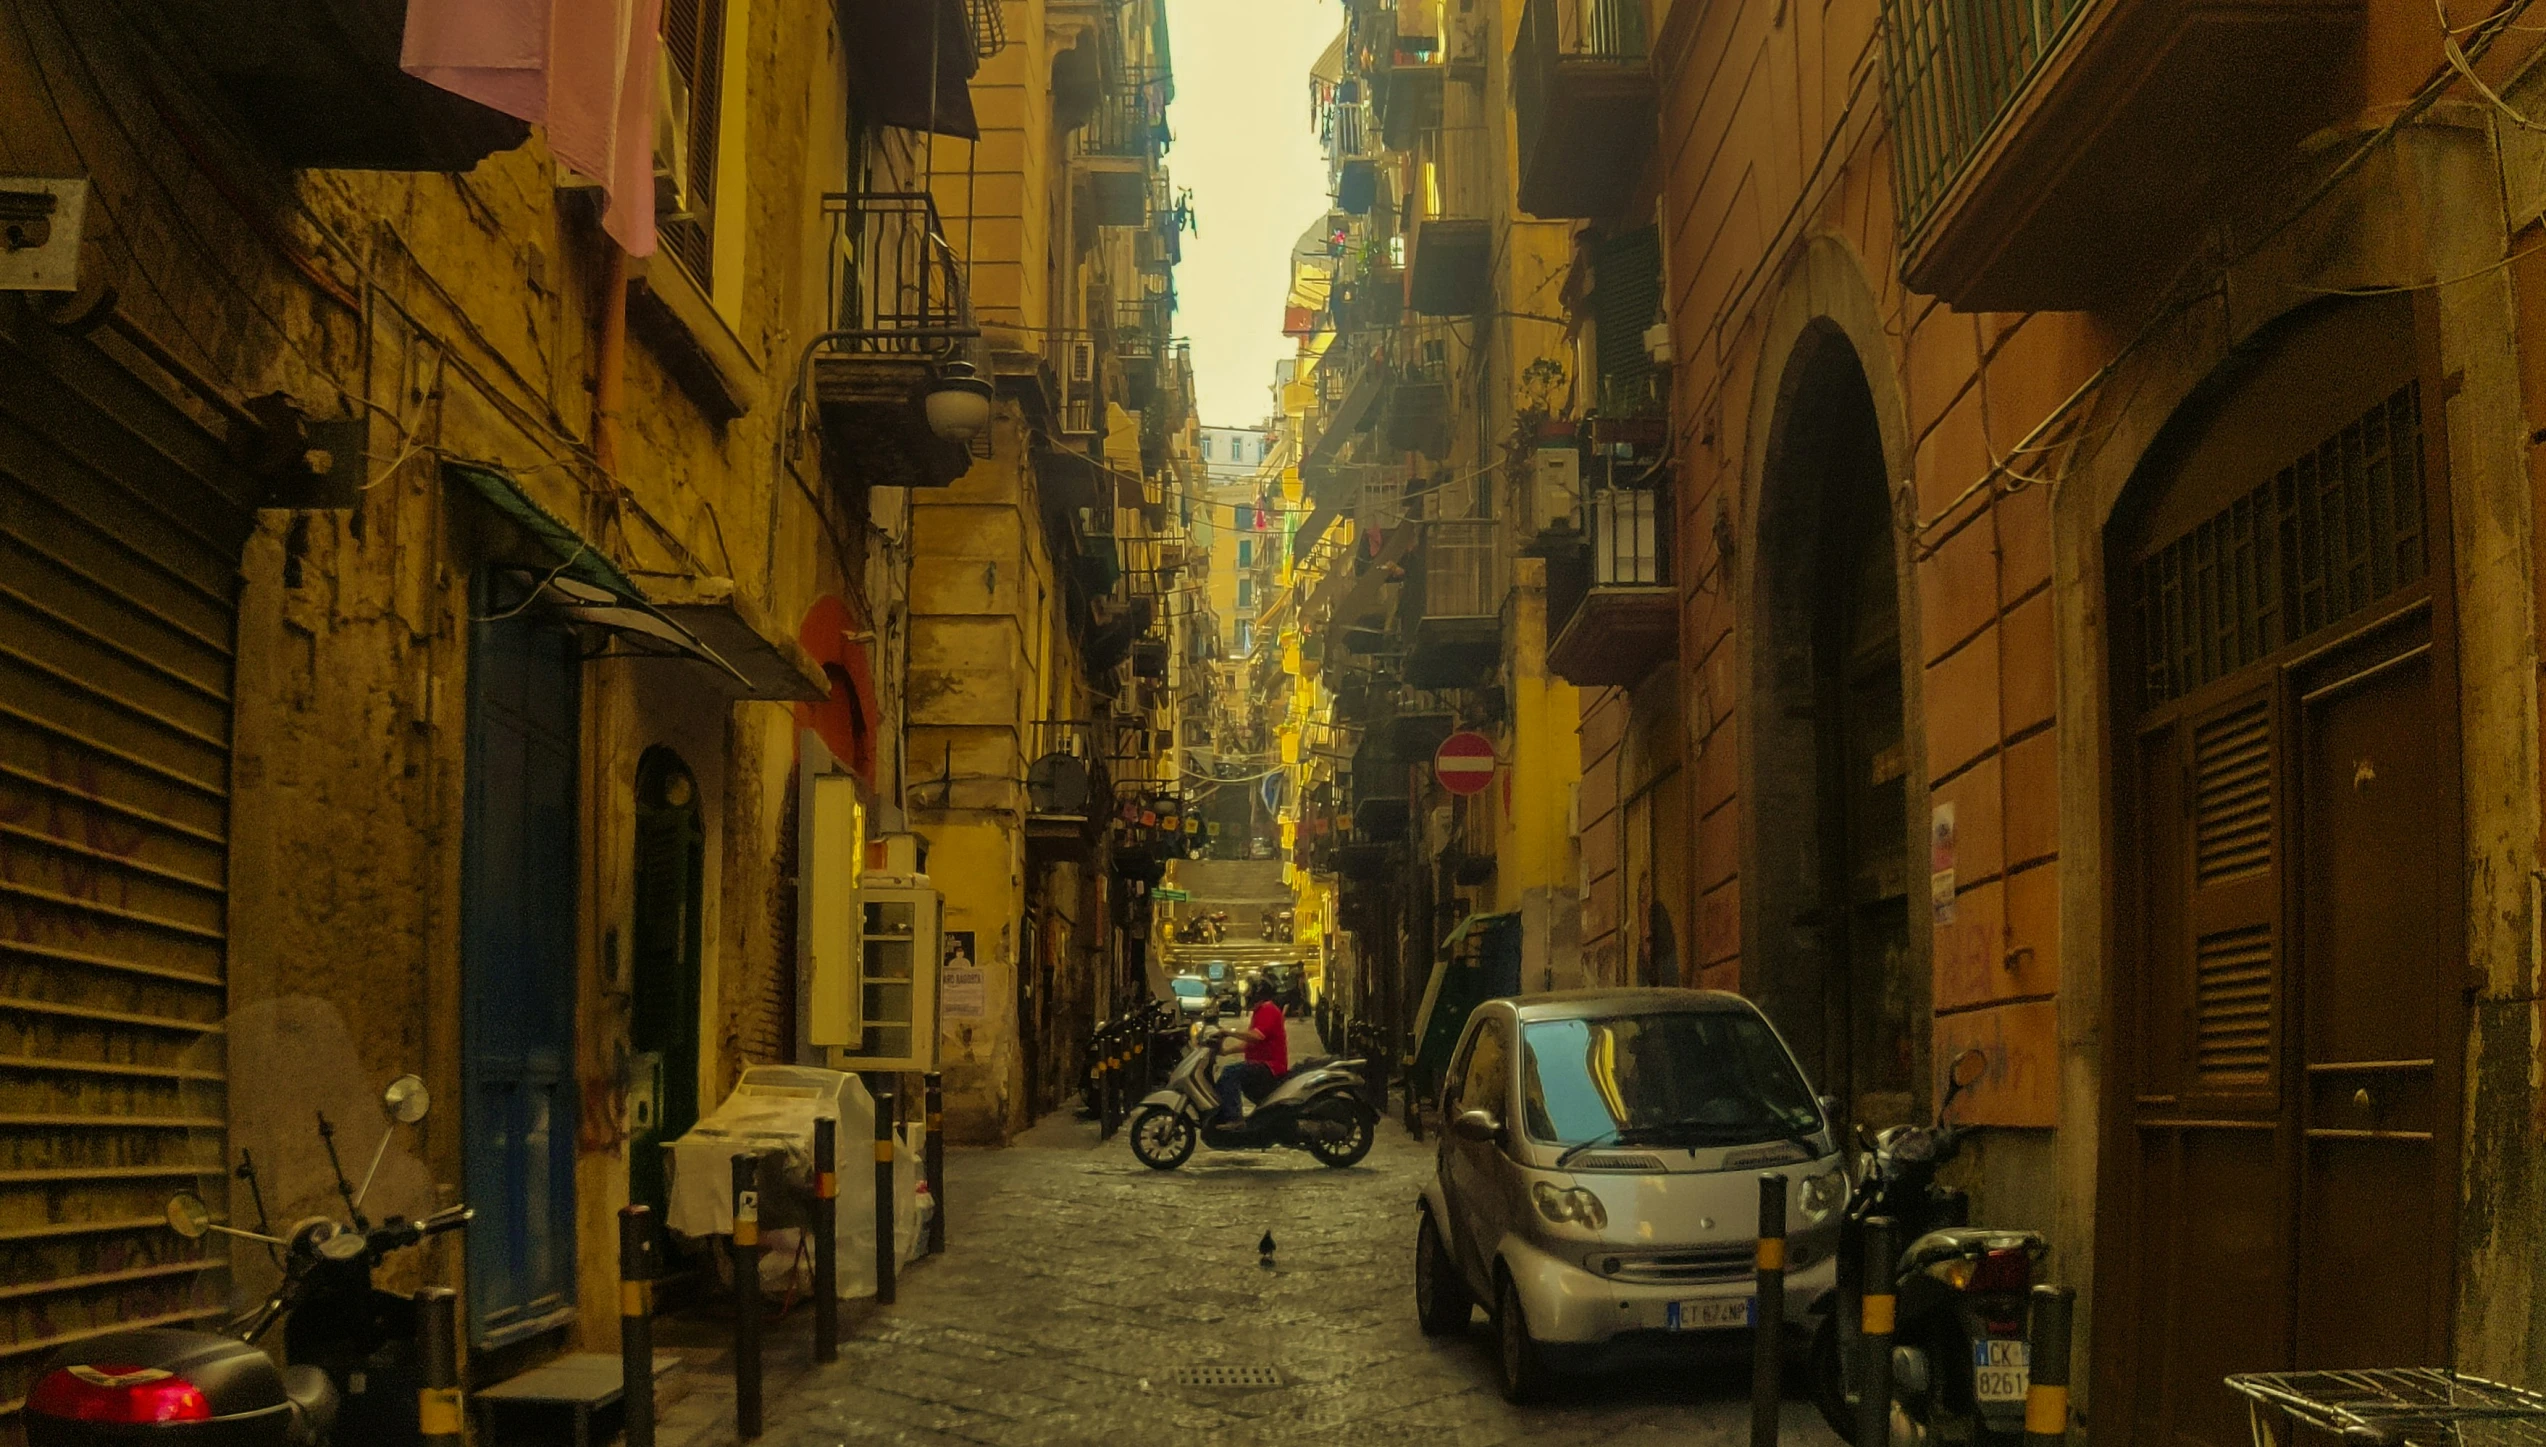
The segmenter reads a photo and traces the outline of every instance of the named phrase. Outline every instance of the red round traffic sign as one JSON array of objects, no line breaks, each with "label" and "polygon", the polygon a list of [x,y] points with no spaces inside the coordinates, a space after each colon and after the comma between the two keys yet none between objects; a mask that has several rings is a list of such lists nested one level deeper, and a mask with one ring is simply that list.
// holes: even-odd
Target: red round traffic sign
[{"label": "red round traffic sign", "polygon": [[1492,780],[1496,764],[1492,742],[1480,733],[1464,730],[1450,735],[1437,749],[1434,761],[1435,776],[1445,789],[1454,795],[1471,795],[1483,792]]}]

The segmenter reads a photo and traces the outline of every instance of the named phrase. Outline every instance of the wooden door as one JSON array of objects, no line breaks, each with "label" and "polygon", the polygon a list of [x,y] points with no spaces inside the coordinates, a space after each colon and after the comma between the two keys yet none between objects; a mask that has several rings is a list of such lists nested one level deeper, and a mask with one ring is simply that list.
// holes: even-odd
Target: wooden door
[{"label": "wooden door", "polygon": [[2445,1362],[2457,1173],[2457,1063],[2466,979],[2458,919],[2460,840],[2448,602],[2443,454],[2425,410],[2411,305],[2399,300],[2319,312],[2283,331],[2236,387],[2170,440],[2175,461],[2114,533],[2117,846],[2112,1062],[2099,1259],[2098,1436],[2103,1440],[2231,1447],[2247,1438],[2245,1411],[2220,1378],[2236,1371]]}]

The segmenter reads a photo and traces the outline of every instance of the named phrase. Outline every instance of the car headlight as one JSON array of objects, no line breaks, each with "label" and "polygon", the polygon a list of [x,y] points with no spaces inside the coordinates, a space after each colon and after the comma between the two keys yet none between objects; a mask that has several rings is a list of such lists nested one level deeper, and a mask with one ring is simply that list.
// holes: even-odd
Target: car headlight
[{"label": "car headlight", "polygon": [[1848,1193],[1848,1180],[1844,1167],[1805,1180],[1800,1191],[1799,1203],[1807,1219],[1816,1225],[1826,1221],[1845,1204]]},{"label": "car headlight", "polygon": [[1579,1187],[1560,1188],[1548,1182],[1533,1183],[1531,1194],[1535,1206],[1543,1217],[1554,1224],[1579,1223],[1593,1230],[1605,1229],[1608,1222],[1605,1207],[1596,1194]]}]

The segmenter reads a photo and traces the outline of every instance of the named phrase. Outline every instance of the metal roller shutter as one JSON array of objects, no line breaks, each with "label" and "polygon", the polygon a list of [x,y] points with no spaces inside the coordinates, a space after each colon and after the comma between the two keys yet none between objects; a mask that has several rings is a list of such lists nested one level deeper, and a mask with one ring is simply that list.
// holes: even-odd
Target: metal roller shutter
[{"label": "metal roller shutter", "polygon": [[50,332],[13,305],[0,304],[0,1404],[14,1414],[45,1351],[116,1326],[187,1320],[225,1305],[224,1260],[166,1229],[161,1207],[172,1191],[197,1188],[217,1202],[225,1163],[223,1061],[233,657],[240,552],[254,522],[248,492],[211,437],[88,342]]}]

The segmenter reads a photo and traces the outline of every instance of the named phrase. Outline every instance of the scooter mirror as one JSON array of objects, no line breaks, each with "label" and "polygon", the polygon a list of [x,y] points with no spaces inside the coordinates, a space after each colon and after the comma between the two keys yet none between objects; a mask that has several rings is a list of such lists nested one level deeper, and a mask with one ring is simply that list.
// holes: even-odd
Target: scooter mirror
[{"label": "scooter mirror", "polygon": [[1988,1061],[1985,1052],[1975,1047],[1960,1052],[1951,1063],[1949,1077],[1954,1087],[1968,1089],[1980,1083],[1988,1068]]},{"label": "scooter mirror", "polygon": [[207,1205],[200,1197],[190,1193],[179,1193],[167,1202],[165,1212],[167,1222],[171,1229],[186,1239],[197,1240],[204,1238],[211,1231],[211,1214]]},{"label": "scooter mirror", "polygon": [[415,1074],[404,1074],[392,1081],[383,1091],[382,1104],[385,1114],[398,1123],[413,1124],[422,1121],[430,1111],[430,1094],[425,1082]]}]

